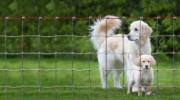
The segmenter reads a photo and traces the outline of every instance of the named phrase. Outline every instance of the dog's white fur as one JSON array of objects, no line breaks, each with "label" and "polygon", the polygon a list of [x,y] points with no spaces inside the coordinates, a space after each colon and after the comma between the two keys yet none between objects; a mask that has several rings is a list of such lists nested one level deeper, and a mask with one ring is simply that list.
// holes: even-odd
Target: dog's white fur
[{"label": "dog's white fur", "polygon": [[[108,74],[112,69],[114,72],[114,87],[118,88],[122,88],[120,84],[120,74],[123,70],[125,68],[126,70],[127,81],[129,80],[129,76],[131,72],[132,71],[127,69],[133,69],[133,66],[128,66],[124,58],[123,54],[128,54],[128,60],[135,64],[136,60],[139,56],[141,54],[151,54],[151,51],[150,38],[147,38],[151,35],[152,31],[152,30],[149,26],[149,25],[142,21],[136,21],[130,24],[130,32],[128,35],[124,35],[120,34],[116,35],[114,34],[114,30],[119,29],[122,23],[120,19],[118,17],[114,16],[107,16],[103,19],[100,19],[95,22],[91,27],[92,31],[91,32],[91,42],[93,43],[94,47],[97,51],[97,54],[99,66],[100,76],[101,78],[102,88],[106,88],[107,86],[107,78]],[[123,66],[124,64],[125,66],[124,68]]]},{"label": "dog's white fur", "polygon": [[141,96],[142,94],[142,88],[143,86],[146,92],[146,95],[152,95],[152,92],[151,85],[154,77],[153,72],[153,68],[152,68],[156,63],[155,59],[150,55],[141,55],[137,60],[136,62],[137,66],[136,68],[131,71],[130,77],[128,85],[128,89],[127,94],[130,94],[132,91],[132,87],[134,84],[137,89],[138,87],[138,96]]}]

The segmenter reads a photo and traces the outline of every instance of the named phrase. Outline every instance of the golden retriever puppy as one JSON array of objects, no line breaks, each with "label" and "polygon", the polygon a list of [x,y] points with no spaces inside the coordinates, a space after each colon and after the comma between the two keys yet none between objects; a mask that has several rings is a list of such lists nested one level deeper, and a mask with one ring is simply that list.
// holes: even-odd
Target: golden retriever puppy
[{"label": "golden retriever puppy", "polygon": [[146,93],[146,95],[153,95],[153,90],[152,92],[151,86],[153,79],[153,65],[157,64],[156,63],[155,59],[150,55],[141,55],[137,60],[136,62],[137,66],[137,68],[132,70],[130,76],[129,82],[128,85],[128,89],[127,94],[130,94],[132,91],[132,87],[134,84],[136,88],[137,86],[138,90],[138,96],[141,96],[142,94],[142,88],[144,88]]}]

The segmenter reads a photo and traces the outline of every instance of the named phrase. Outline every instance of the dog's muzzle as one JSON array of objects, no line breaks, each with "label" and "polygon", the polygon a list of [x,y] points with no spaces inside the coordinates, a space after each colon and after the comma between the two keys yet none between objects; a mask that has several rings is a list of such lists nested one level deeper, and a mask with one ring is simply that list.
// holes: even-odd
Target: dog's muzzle
[{"label": "dog's muzzle", "polygon": [[132,40],[130,35],[127,35],[128,40],[133,41],[135,40]]},{"label": "dog's muzzle", "polygon": [[127,35],[128,40],[132,41],[136,41],[138,39],[133,40],[133,38],[132,40],[130,35]]}]

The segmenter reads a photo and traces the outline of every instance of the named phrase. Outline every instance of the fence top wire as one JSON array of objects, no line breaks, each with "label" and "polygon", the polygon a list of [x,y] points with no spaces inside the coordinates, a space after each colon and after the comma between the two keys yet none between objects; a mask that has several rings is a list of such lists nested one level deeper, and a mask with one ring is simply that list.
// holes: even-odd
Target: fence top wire
[{"label": "fence top wire", "polygon": [[[62,20],[60,19],[67,20],[83,20],[96,19],[100,19],[104,17],[100,16],[96,16],[92,17],[93,16],[87,17],[75,17],[65,16],[51,17],[44,17],[30,16],[24,17],[25,16],[21,17],[0,17],[0,20],[20,20],[24,19],[29,20]],[[108,19],[135,19],[133,20],[137,19],[144,20],[148,20],[163,19],[168,19],[166,20],[175,19],[180,19],[180,16],[174,17],[159,17],[161,16],[153,17],[131,17],[121,16],[123,17],[113,18],[105,18]]]}]

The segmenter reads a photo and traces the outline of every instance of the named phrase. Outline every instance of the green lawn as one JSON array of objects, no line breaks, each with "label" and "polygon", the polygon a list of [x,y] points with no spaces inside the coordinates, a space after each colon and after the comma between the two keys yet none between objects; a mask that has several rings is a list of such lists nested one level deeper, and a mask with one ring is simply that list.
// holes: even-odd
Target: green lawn
[{"label": "green lawn", "polygon": [[[109,89],[103,90],[101,87],[98,68],[98,64],[96,61],[80,60],[72,60],[64,59],[56,58],[58,59],[50,58],[41,58],[39,61],[38,57],[34,58],[25,57],[22,64],[22,58],[18,58],[7,58],[5,62],[5,58],[0,58],[0,80],[1,78],[0,85],[0,100],[22,100],[20,99],[29,100],[67,100],[71,99],[78,100],[105,100],[103,99],[112,100],[158,100],[180,100],[180,62],[175,61],[174,68],[179,69],[174,71],[170,70],[163,70],[166,69],[173,69],[173,60],[158,60],[158,66],[153,67],[159,69],[158,74],[158,80],[157,77],[157,71],[154,72],[155,76],[154,82],[154,86],[155,95],[151,97],[147,96],[138,97],[136,93],[130,95],[126,95],[126,81],[123,81],[123,77],[125,77],[122,73],[121,78],[121,83],[123,83],[125,87],[124,89],[117,89],[113,88],[113,83],[112,74],[111,72],[108,82]],[[8,71],[3,70],[6,64]],[[19,70],[23,65],[24,71]],[[42,70],[38,70],[39,66]],[[24,88],[21,87],[23,83]],[[72,72],[72,66],[74,69]],[[172,86],[178,86],[174,88]],[[156,87],[158,84],[159,88]],[[57,68],[57,70],[53,69]],[[6,83],[6,87],[4,87]],[[73,66],[72,65],[73,62]]]}]

